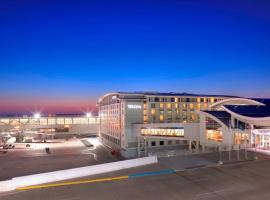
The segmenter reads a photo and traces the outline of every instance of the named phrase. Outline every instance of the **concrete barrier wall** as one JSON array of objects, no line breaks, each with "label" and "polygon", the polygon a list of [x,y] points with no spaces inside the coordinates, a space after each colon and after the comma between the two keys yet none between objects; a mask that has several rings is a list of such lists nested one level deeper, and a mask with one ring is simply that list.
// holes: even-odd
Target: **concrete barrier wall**
[{"label": "concrete barrier wall", "polygon": [[108,163],[103,164],[77,168],[52,172],[38,174],[20,177],[16,177],[10,180],[0,182],[0,192],[3,192],[15,190],[16,188],[47,183],[66,180],[71,179],[104,173],[111,172],[119,170],[124,169],[141,166],[151,164],[157,163],[157,157],[153,156],[151,157],[147,157],[116,162]]}]

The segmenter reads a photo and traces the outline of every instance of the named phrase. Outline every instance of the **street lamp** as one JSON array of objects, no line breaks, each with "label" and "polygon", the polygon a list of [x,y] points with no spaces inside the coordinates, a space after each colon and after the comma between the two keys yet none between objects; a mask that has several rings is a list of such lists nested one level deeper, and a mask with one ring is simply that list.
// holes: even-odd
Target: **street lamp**
[{"label": "street lamp", "polygon": [[32,116],[36,119],[38,119],[42,116],[41,115],[40,113],[36,113]]},{"label": "street lamp", "polygon": [[88,118],[92,117],[92,113],[88,113],[90,112],[86,113],[86,117]]}]

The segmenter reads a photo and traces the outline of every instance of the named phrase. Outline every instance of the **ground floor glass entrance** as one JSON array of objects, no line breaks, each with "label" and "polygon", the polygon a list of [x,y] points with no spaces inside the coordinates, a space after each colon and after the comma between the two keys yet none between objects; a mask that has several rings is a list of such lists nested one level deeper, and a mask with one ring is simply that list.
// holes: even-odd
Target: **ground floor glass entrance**
[{"label": "ground floor glass entrance", "polygon": [[270,129],[257,129],[252,131],[253,143],[255,146],[255,147],[263,149],[270,149]]}]

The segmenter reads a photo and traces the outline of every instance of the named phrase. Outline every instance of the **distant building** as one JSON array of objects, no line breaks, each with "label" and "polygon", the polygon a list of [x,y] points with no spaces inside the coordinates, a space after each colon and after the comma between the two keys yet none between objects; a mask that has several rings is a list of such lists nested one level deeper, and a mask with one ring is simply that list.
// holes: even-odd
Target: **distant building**
[{"label": "distant building", "polygon": [[40,116],[40,114],[35,114],[32,116],[21,116],[23,117],[15,116],[4,116],[0,117],[0,134],[7,134],[25,136],[25,138],[42,139],[48,138],[46,139],[54,138],[66,138],[74,136],[84,136],[97,135],[99,131],[99,120],[98,116],[76,115],[67,115],[45,116]]}]

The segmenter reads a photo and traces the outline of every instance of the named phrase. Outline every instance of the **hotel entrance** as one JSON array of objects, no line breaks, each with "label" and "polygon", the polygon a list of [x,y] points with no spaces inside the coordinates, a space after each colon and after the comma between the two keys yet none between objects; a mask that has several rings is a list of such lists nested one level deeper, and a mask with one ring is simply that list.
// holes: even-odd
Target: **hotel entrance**
[{"label": "hotel entrance", "polygon": [[253,144],[255,144],[255,147],[263,149],[268,150],[270,149],[270,129],[256,129],[258,130],[253,130],[252,132],[253,140]]}]

